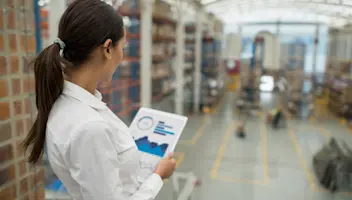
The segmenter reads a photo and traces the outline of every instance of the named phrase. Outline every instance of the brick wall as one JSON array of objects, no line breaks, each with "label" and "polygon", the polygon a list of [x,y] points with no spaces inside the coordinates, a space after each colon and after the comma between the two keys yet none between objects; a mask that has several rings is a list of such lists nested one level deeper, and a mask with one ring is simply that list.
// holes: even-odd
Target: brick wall
[{"label": "brick wall", "polygon": [[33,106],[34,94],[34,81],[32,72],[28,70],[27,63],[35,54],[35,36],[34,23],[33,0],[0,0],[0,200],[24,199],[39,200],[44,199],[44,188],[43,184],[44,176],[44,169],[40,166],[31,166],[27,163],[22,149],[20,145],[28,131],[32,123],[34,112]]}]

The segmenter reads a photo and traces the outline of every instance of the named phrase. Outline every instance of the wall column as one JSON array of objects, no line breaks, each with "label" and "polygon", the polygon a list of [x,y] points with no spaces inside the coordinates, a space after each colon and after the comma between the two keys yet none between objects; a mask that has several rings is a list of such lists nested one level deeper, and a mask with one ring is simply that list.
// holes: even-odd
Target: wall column
[{"label": "wall column", "polygon": [[141,88],[141,107],[151,107],[152,93],[152,88],[151,90],[152,84],[151,74],[152,58],[152,18],[153,0],[142,0],[141,3],[141,40],[141,62],[140,66]]},{"label": "wall column", "polygon": [[61,17],[65,10],[67,6],[67,4],[66,0],[51,0],[48,6],[49,25],[49,44],[51,44],[58,36],[58,28],[60,20]]},{"label": "wall column", "polygon": [[194,79],[194,95],[193,100],[194,100],[193,104],[193,108],[195,113],[199,112],[200,99],[201,81],[201,73],[202,53],[202,43],[203,33],[202,35],[203,29],[203,14],[201,9],[197,10],[197,17],[196,15],[197,20],[196,24],[195,45],[195,60]]},{"label": "wall column", "polygon": [[175,110],[176,114],[182,115],[184,110],[184,63],[185,39],[185,29],[183,13],[183,1],[179,0],[178,9],[178,19],[176,33],[177,37],[176,38],[176,62],[177,64],[175,68],[176,72],[176,86],[175,105]]}]

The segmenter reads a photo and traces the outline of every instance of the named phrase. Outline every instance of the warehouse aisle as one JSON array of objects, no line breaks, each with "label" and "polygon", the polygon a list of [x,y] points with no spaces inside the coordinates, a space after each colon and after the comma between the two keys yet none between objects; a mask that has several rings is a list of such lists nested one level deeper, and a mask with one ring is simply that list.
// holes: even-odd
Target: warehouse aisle
[{"label": "warehouse aisle", "polygon": [[[237,119],[232,114],[232,96],[228,93],[214,113],[204,116],[192,116],[181,139],[176,151],[179,158],[178,172],[193,172],[200,178],[202,185],[195,192],[195,200],[212,200],[216,199],[227,200],[239,199],[254,200],[281,200],[283,197],[288,200],[306,199],[313,200],[346,200],[352,198],[352,193],[341,193],[334,196],[320,188],[316,182],[314,174],[311,168],[311,157],[331,135],[346,139],[347,143],[352,144],[352,133],[335,119],[326,118],[312,119],[308,121],[290,120],[286,129],[274,130],[264,124],[264,115],[256,117],[251,117],[246,126],[248,135],[244,141],[234,136]],[[170,199],[177,199],[172,189],[172,182],[168,181],[159,195],[157,200]],[[171,193],[174,197],[170,198]]]}]

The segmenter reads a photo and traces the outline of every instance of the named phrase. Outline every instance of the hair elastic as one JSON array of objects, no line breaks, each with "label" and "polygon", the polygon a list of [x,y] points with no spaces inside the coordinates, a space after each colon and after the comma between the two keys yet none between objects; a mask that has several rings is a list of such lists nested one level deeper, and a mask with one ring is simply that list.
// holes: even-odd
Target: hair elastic
[{"label": "hair elastic", "polygon": [[58,45],[60,49],[60,55],[63,55],[63,51],[64,51],[66,45],[65,44],[60,38],[56,38],[58,39],[55,39],[54,44],[58,44]]}]

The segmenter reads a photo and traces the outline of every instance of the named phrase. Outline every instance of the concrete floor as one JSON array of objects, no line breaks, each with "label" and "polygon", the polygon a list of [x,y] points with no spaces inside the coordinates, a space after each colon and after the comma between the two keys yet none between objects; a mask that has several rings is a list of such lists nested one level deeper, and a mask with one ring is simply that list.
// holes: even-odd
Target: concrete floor
[{"label": "concrete floor", "polygon": [[[194,191],[194,200],[231,200],[235,199],[252,200],[341,200],[352,200],[352,192],[346,192],[333,195],[321,189],[315,178],[311,165],[312,156],[330,136],[345,139],[348,144],[352,146],[352,132],[343,125],[335,118],[320,112],[315,117],[308,121],[296,120],[289,120],[287,129],[273,130],[264,123],[264,116],[252,117],[248,121],[246,127],[248,136],[244,141],[234,136],[238,116],[232,114],[232,98],[230,94],[220,104],[216,113],[205,116],[191,116],[176,151],[180,156],[178,172],[194,172],[201,181],[201,186]],[[176,199],[171,181],[168,181],[158,196],[156,200],[171,200]],[[270,104],[264,104],[270,108]]]}]

